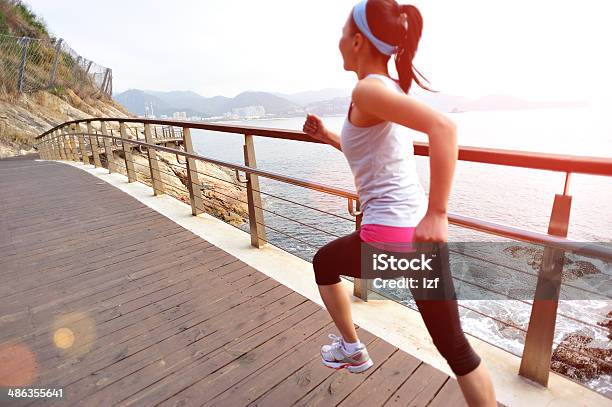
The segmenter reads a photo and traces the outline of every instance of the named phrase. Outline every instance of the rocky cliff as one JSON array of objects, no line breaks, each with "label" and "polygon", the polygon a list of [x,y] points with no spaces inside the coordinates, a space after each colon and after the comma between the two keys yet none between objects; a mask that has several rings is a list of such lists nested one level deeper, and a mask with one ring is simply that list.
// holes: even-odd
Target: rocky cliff
[{"label": "rocky cliff", "polygon": [[129,113],[122,107],[109,98],[90,98],[83,100],[69,88],[60,92],[38,91],[33,93],[17,94],[5,94],[0,97],[0,158],[36,152],[34,138],[45,131],[65,121],[94,117],[128,117]]}]

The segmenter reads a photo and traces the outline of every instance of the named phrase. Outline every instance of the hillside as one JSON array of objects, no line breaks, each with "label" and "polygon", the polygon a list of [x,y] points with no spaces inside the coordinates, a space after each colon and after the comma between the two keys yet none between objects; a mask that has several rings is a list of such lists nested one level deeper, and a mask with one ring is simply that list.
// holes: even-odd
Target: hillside
[{"label": "hillside", "polygon": [[[40,19],[26,6],[19,1],[0,0],[0,66],[4,68],[0,72],[0,158],[34,153],[35,137],[63,122],[91,117],[130,117],[130,113],[122,106],[112,100],[112,71],[80,56],[61,40],[50,37],[44,22]],[[212,177],[216,181],[202,182],[205,187],[203,209],[208,213],[238,227],[244,223],[248,215],[244,188],[226,186],[238,184],[233,171],[210,163],[199,161],[195,165],[199,172]],[[188,181],[184,164],[175,154],[160,153],[159,165],[167,194],[188,204],[190,198],[187,189]],[[148,167],[148,157],[135,149],[131,157],[140,168]],[[118,164],[118,172],[127,174],[121,152],[113,151],[113,161]],[[148,186],[153,184],[146,171],[137,171],[137,179]],[[108,159],[105,152],[100,152],[101,164],[108,168]],[[143,132],[142,128],[132,128],[131,132]],[[27,56],[24,65],[21,55]],[[228,202],[226,196],[234,198]],[[20,70],[24,75],[16,75]]]},{"label": "hillside", "polygon": [[[0,64],[3,68],[0,72],[0,158],[31,153],[35,152],[34,145],[34,138],[43,132],[65,121],[96,116],[108,116],[125,117],[130,116],[128,111],[112,99],[100,89],[95,72],[96,68],[107,69],[80,58],[75,60],[75,54],[69,47],[51,36],[45,23],[26,4],[19,1],[0,0]],[[17,68],[20,64],[21,46],[18,37],[29,37],[24,83],[20,91]],[[55,47],[60,54],[61,63],[56,63],[55,80],[50,84],[49,73],[54,65]],[[81,72],[82,65],[87,62],[89,75]]]},{"label": "hillside", "polygon": [[129,116],[128,112],[121,106],[110,99],[82,99],[73,91],[69,89],[59,93],[54,93],[46,91],[41,91],[19,95],[8,95],[0,96],[0,158],[17,155],[21,155],[36,152],[33,148],[35,137],[47,130],[65,121],[94,117],[125,117]]}]

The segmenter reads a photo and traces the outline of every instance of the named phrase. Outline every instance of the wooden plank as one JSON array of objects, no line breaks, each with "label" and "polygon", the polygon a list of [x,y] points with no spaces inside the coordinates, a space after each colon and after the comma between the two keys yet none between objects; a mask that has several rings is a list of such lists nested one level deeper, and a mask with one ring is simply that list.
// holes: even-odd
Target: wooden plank
[{"label": "wooden plank", "polygon": [[[121,402],[149,405],[155,400],[159,401],[192,385],[204,377],[219,369],[236,359],[245,357],[246,353],[252,349],[286,331],[294,333],[308,331],[313,323],[320,326],[326,315],[318,305],[308,301],[303,301],[299,305],[287,310],[281,315],[261,325],[258,320],[250,320],[256,327],[256,331],[241,335],[236,332],[236,328],[231,321],[226,321],[226,344],[220,347],[218,342],[209,341],[199,347],[205,346],[204,350],[190,358],[182,359],[181,363],[175,366],[172,372],[153,384],[134,393],[134,387],[131,382],[127,387],[133,394]],[[213,345],[215,349],[211,349]]]},{"label": "wooden plank", "polygon": [[371,405],[378,406],[383,405],[410,375],[417,369],[421,362],[413,356],[401,351],[396,351],[394,354],[360,385],[338,404],[338,406]]},{"label": "wooden plank", "polygon": [[420,406],[427,406],[447,380],[449,376],[425,363],[421,363],[409,378],[402,384],[397,391],[393,393],[384,406],[396,405],[397,406],[404,406],[408,405],[417,407]]},{"label": "wooden plank", "polygon": [[[169,338],[185,331],[180,327],[188,325],[193,321],[200,321],[203,315],[204,308],[181,305],[181,300],[175,296],[146,307],[152,312],[144,313],[145,309],[140,309],[133,313],[127,313],[101,322],[100,336],[92,345],[92,349],[85,357],[81,356],[78,361],[86,364],[76,369],[70,364],[66,364],[65,357],[60,358],[57,354],[59,360],[48,359],[44,361],[51,367],[57,365],[60,360],[67,369],[50,369],[48,374],[41,376],[42,379],[48,379],[55,383],[59,381],[66,383],[73,383],[84,377],[89,377],[85,372],[93,373],[100,369],[114,369],[113,364],[119,361],[116,357],[118,346],[129,350],[121,351],[122,359],[129,357],[132,351],[142,360],[145,366],[151,362],[150,358],[155,350],[154,345],[165,338]],[[134,357],[122,363],[124,367],[116,370],[119,376],[128,374],[132,369],[139,370]],[[73,395],[85,391],[81,383],[76,385],[77,390],[73,390]],[[246,302],[248,299],[238,297],[238,301]],[[191,330],[184,334],[191,339]],[[174,346],[178,346],[179,342],[169,342]],[[208,304],[210,309],[218,309]],[[146,352],[141,352],[144,348],[148,348]],[[179,304],[180,310],[175,309]],[[94,388],[100,390],[99,385]]]},{"label": "wooden plank", "polygon": [[[288,405],[291,401],[300,398],[308,389],[308,385],[314,386],[335,372],[323,366],[320,360],[320,347],[331,342],[327,334],[337,331],[334,325],[328,323],[318,334],[311,337],[285,357],[277,359],[257,370],[244,379],[232,384],[231,389],[222,393],[207,401],[204,405],[208,406],[231,405],[247,405],[269,392],[267,396],[273,399],[268,401],[268,405]],[[370,333],[357,327],[357,331],[361,341],[368,345],[377,338]],[[293,391],[292,398],[282,391],[270,392],[274,387],[285,388]],[[273,395],[284,394],[281,400],[274,400]]]},{"label": "wooden plank", "polygon": [[458,383],[457,380],[449,377],[445,384],[429,405],[431,407],[442,407],[451,406],[464,407],[468,407],[468,405],[464,398]]},{"label": "wooden plank", "polygon": [[[195,359],[200,358],[226,345],[242,333],[247,334],[262,324],[258,319],[261,313],[250,314],[244,310],[260,304],[274,303],[280,298],[287,298],[290,306],[301,300],[296,293],[287,293],[278,285],[265,296],[260,296],[256,302],[252,303],[246,299],[232,296],[231,300],[239,302],[236,310],[227,309],[217,302],[210,306],[211,310],[207,317],[200,316],[183,318],[179,328],[169,332],[165,329],[157,343],[147,349],[147,354],[137,353],[131,358],[113,366],[107,366],[102,373],[114,382],[112,388],[91,387],[90,394],[101,391],[103,392],[93,397],[99,401],[109,396],[117,401],[119,396],[126,397],[164,377],[171,376],[179,373]],[[285,309],[277,305],[274,312],[266,317],[273,318]],[[269,287],[271,281],[267,280],[265,284],[257,284],[259,289]],[[164,360],[163,366],[156,365],[159,360]],[[80,384],[75,391],[79,391],[84,386]]]},{"label": "wooden plank", "polygon": [[311,391],[294,404],[298,406],[321,405],[336,405],[349,395],[371,375],[384,365],[389,358],[397,351],[397,348],[392,346],[382,339],[378,339],[372,345],[368,347],[368,351],[375,364],[373,367],[360,374],[352,374],[344,370],[335,373],[322,382]]}]

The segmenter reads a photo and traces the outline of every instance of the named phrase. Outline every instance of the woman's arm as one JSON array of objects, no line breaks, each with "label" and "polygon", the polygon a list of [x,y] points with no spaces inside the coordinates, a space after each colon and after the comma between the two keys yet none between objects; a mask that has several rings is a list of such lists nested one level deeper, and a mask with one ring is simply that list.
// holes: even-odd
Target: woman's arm
[{"label": "woman's arm", "polygon": [[303,131],[310,136],[315,139],[331,145],[341,151],[340,139],[339,135],[327,129],[323,122],[321,118],[313,114],[309,113],[303,126]]},{"label": "woman's arm", "polygon": [[446,216],[448,209],[448,201],[450,194],[458,154],[456,126],[451,120],[443,124],[429,130],[428,134],[429,144],[430,170],[430,180],[428,213],[436,213]]},{"label": "woman's arm", "polygon": [[340,136],[337,134],[331,131],[326,129],[327,138],[329,139],[328,143],[339,150],[340,151],[342,151],[340,143]]}]

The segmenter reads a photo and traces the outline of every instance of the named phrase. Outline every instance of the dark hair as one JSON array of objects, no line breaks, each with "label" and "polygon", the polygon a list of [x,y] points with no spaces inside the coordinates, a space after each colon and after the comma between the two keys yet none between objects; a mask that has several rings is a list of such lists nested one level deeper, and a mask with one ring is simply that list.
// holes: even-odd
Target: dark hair
[{"label": "dark hair", "polygon": [[[366,4],[366,14],[369,27],[375,37],[389,44],[399,46],[399,50],[395,57],[396,70],[399,76],[399,85],[407,94],[411,87],[413,79],[422,88],[433,92],[437,92],[423,85],[417,77],[417,73],[424,79],[429,82],[412,64],[421,37],[423,22],[422,17],[417,7],[410,5],[400,5],[394,0],[368,0]],[[351,16],[350,23],[353,34],[360,31]],[[407,14],[408,30],[404,29],[402,14]],[[390,57],[379,52],[373,45],[372,48],[373,52],[383,56],[388,61]]]}]

